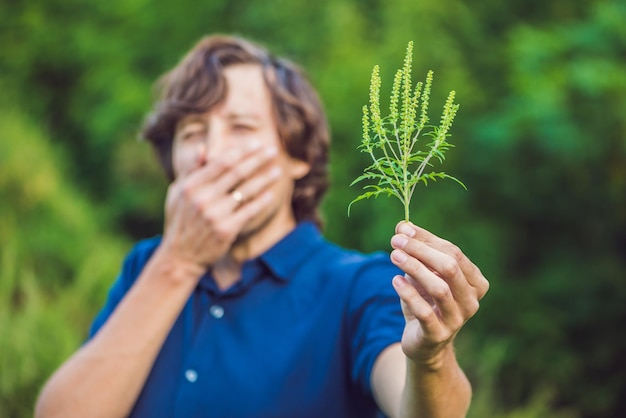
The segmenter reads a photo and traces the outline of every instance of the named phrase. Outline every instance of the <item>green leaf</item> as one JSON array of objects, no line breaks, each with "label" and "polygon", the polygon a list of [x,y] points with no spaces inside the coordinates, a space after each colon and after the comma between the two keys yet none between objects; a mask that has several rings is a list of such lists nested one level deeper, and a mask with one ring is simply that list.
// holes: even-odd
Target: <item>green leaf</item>
[{"label": "green leaf", "polygon": [[[382,193],[386,193],[389,195],[394,195],[394,193],[392,189],[384,188],[378,188],[378,189],[371,191],[369,191],[358,196],[358,197],[351,201],[348,207],[348,217],[350,214],[350,210],[352,205],[357,202],[372,197],[376,198],[376,197]],[[365,186],[368,187],[376,187],[372,185],[368,185],[370,186]]]}]

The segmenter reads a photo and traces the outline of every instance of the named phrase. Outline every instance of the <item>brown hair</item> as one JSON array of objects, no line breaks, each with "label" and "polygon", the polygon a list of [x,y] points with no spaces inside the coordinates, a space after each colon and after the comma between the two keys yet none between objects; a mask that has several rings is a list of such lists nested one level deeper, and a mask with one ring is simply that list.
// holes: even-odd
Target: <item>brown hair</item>
[{"label": "brown hair", "polygon": [[152,112],[148,115],[141,133],[142,137],[151,142],[169,179],[174,180],[172,161],[172,145],[177,123],[186,115],[196,113],[205,113],[224,99],[226,95],[226,84],[223,74],[223,68],[237,64],[257,64],[262,67],[266,84],[271,95],[277,130],[284,147],[291,157],[307,162],[311,168],[309,174],[295,182],[292,207],[296,221],[311,220],[321,226],[321,219],[318,212],[318,206],[328,186],[328,164],[329,132],[325,114],[317,94],[300,68],[288,60],[272,56],[267,50],[251,42],[238,37],[213,35],[200,40],[176,67],[162,77],[157,84],[159,96]]}]

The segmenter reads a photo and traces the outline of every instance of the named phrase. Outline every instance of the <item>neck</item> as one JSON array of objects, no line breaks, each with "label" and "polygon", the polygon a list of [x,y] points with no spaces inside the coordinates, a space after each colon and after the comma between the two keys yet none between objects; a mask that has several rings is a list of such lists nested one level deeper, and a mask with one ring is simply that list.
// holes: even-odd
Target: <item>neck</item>
[{"label": "neck", "polygon": [[290,213],[286,216],[275,216],[263,224],[247,230],[242,231],[228,253],[227,253],[212,266],[212,274],[219,288],[223,290],[229,288],[241,278],[241,273],[243,265],[246,261],[256,258],[273,246],[294,229],[296,224],[292,214]]}]

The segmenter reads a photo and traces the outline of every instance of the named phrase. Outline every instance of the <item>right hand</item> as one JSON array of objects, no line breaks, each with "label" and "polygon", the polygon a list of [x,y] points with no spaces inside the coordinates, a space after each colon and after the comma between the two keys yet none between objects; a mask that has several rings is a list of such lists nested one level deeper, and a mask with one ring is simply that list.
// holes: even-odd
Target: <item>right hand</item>
[{"label": "right hand", "polygon": [[[278,152],[276,148],[260,149],[260,144],[253,142],[245,146],[223,151],[218,158],[202,157],[199,161],[196,169],[176,179],[168,189],[165,208],[165,225],[161,249],[177,259],[206,269],[227,253],[246,223],[269,204],[273,197],[270,188],[282,172],[274,160]],[[245,200],[239,203],[233,195],[234,190],[239,191]]]}]

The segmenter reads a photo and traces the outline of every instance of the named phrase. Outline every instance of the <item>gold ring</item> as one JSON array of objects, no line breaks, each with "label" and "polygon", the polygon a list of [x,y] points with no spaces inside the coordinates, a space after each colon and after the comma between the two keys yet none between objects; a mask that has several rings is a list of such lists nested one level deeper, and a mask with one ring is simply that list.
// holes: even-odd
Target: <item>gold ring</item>
[{"label": "gold ring", "polygon": [[234,190],[231,194],[232,198],[239,204],[243,202],[244,198],[242,193],[238,190]]}]

